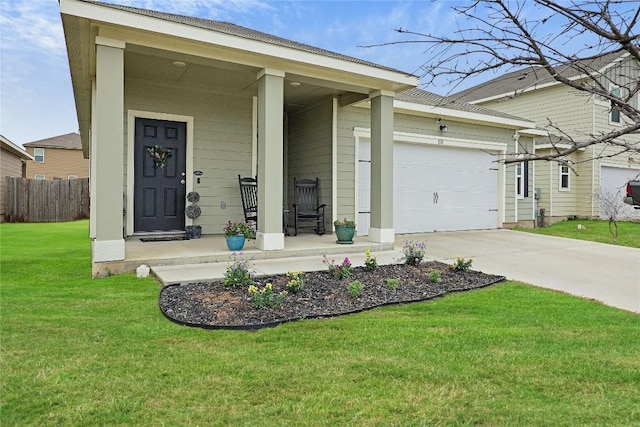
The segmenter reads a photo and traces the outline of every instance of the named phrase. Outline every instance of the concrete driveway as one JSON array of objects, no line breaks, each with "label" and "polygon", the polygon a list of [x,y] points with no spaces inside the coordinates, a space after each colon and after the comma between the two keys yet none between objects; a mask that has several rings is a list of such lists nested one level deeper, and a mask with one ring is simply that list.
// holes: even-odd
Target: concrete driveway
[{"label": "concrete driveway", "polygon": [[600,301],[607,305],[638,313],[640,313],[640,249],[631,248],[506,230],[450,232],[397,236],[395,248],[400,248],[403,240],[425,241],[427,245],[427,255],[448,263],[453,262],[457,256],[474,259],[473,268],[488,273],[503,275],[510,279],[583,297]]}]

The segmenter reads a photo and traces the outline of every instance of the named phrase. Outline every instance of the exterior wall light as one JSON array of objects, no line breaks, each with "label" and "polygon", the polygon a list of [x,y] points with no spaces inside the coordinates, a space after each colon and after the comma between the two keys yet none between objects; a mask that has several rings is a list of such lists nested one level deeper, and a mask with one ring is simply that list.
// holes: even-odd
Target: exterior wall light
[{"label": "exterior wall light", "polygon": [[439,124],[439,128],[441,133],[447,133],[448,131],[448,127],[443,123],[441,118],[440,117],[437,121]]}]

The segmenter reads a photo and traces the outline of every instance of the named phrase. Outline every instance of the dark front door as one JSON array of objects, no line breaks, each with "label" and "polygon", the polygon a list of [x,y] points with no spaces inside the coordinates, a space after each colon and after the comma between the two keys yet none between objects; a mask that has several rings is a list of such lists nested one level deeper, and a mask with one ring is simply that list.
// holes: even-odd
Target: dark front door
[{"label": "dark front door", "polygon": [[186,123],[178,122],[136,118],[135,127],[135,140],[134,167],[135,171],[134,186],[134,231],[139,232],[184,230],[185,222],[186,138]]}]

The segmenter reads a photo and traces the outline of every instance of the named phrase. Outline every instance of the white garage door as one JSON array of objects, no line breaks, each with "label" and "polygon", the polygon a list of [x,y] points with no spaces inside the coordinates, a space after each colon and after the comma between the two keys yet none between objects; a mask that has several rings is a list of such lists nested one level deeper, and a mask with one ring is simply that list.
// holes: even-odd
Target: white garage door
[{"label": "white garage door", "polygon": [[[407,233],[485,229],[498,228],[498,171],[495,156],[480,150],[395,142],[394,147],[394,228],[396,233]],[[360,145],[359,180],[359,203],[358,233],[362,235],[367,233],[369,225],[370,164],[369,160],[370,142],[365,140]]]},{"label": "white garage door", "polygon": [[[606,197],[613,197],[615,200],[622,201],[626,193],[626,183],[630,180],[640,176],[640,169],[620,168],[601,166],[601,193]],[[640,219],[640,210],[634,210],[631,206],[622,204],[622,215],[627,218]],[[604,219],[608,218],[604,205],[601,202],[601,208],[600,217]]]}]

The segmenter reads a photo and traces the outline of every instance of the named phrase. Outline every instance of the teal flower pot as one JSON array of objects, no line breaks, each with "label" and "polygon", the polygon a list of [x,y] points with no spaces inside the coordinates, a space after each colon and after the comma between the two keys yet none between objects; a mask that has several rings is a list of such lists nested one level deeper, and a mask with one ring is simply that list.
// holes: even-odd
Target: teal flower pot
[{"label": "teal flower pot", "polygon": [[355,233],[355,228],[346,226],[335,226],[335,232],[338,239],[336,243],[343,244],[353,244],[353,237]]},{"label": "teal flower pot", "polygon": [[243,249],[245,242],[245,236],[243,235],[237,235],[235,236],[225,236],[226,238],[226,243],[229,250],[234,251],[239,251]]}]

